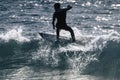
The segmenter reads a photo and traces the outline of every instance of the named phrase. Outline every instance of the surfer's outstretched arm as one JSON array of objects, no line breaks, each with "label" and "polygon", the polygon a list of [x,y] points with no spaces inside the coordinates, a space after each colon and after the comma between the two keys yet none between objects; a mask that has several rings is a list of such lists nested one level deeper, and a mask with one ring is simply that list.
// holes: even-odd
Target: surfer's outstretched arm
[{"label": "surfer's outstretched arm", "polygon": [[70,10],[72,7],[73,6],[68,5],[67,8],[63,9],[66,11]]},{"label": "surfer's outstretched arm", "polygon": [[55,12],[53,15],[53,22],[52,20],[53,29],[55,29]]}]

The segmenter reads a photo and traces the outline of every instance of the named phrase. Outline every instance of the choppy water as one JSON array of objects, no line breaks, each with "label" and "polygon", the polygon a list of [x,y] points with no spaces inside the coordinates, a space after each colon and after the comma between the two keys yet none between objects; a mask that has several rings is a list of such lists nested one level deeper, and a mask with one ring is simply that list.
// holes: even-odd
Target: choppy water
[{"label": "choppy water", "polygon": [[[0,80],[119,80],[120,78],[120,27],[120,4],[120,0],[21,0],[0,0]],[[61,31],[61,35],[64,35],[68,37],[65,41],[57,43],[52,43],[47,41],[43,39],[39,36],[38,32],[55,33],[52,27],[52,15],[54,11],[53,6],[55,2],[60,2],[62,5],[62,7],[66,7],[69,4],[74,7],[69,11],[68,10],[67,21],[68,25],[72,27],[75,33],[76,38],[76,42],[72,43],[69,41],[70,37],[69,33],[65,31]]]}]

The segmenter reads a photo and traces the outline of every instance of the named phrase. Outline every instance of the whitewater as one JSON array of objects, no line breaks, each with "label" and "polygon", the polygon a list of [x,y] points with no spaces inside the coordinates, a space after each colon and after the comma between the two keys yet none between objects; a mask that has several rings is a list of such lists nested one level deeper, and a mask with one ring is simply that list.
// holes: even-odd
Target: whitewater
[{"label": "whitewater", "polygon": [[[7,0],[0,0],[0,80],[120,80],[120,42],[120,7],[119,0],[62,0]],[[42,38],[38,33],[50,33],[55,35],[55,31],[52,26],[52,18],[54,10],[53,5],[57,2],[62,3],[62,7],[66,7],[69,3],[73,8],[68,12],[67,19],[67,23],[74,31],[76,39],[76,42],[71,42],[71,37],[69,32],[63,30],[59,33],[62,36],[68,37],[64,41],[60,41],[59,43],[54,42],[50,42]]]}]

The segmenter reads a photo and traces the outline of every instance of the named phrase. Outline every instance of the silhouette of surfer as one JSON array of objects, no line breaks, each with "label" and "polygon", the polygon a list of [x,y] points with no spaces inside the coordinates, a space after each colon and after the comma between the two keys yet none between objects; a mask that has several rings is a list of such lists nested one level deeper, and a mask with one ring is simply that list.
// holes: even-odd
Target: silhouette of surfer
[{"label": "silhouette of surfer", "polygon": [[[60,3],[55,3],[54,6],[55,11],[53,15],[53,22],[52,20],[53,29],[57,28],[56,29],[57,39],[57,41],[59,41],[60,31],[62,29],[70,32],[71,34],[72,40],[74,43],[75,39],[75,36],[73,31],[68,25],[67,27],[66,18],[67,11],[71,9],[72,8],[69,4],[67,7],[68,8],[61,9],[61,7]],[[55,23],[56,21],[56,25]]]}]

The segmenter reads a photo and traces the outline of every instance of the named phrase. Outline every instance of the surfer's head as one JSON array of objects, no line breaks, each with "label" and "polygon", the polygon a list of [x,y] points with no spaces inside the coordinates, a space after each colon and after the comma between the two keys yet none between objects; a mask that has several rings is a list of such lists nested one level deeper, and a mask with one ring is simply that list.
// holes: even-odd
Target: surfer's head
[{"label": "surfer's head", "polygon": [[56,3],[55,2],[54,7],[55,10],[60,9],[60,3]]}]

